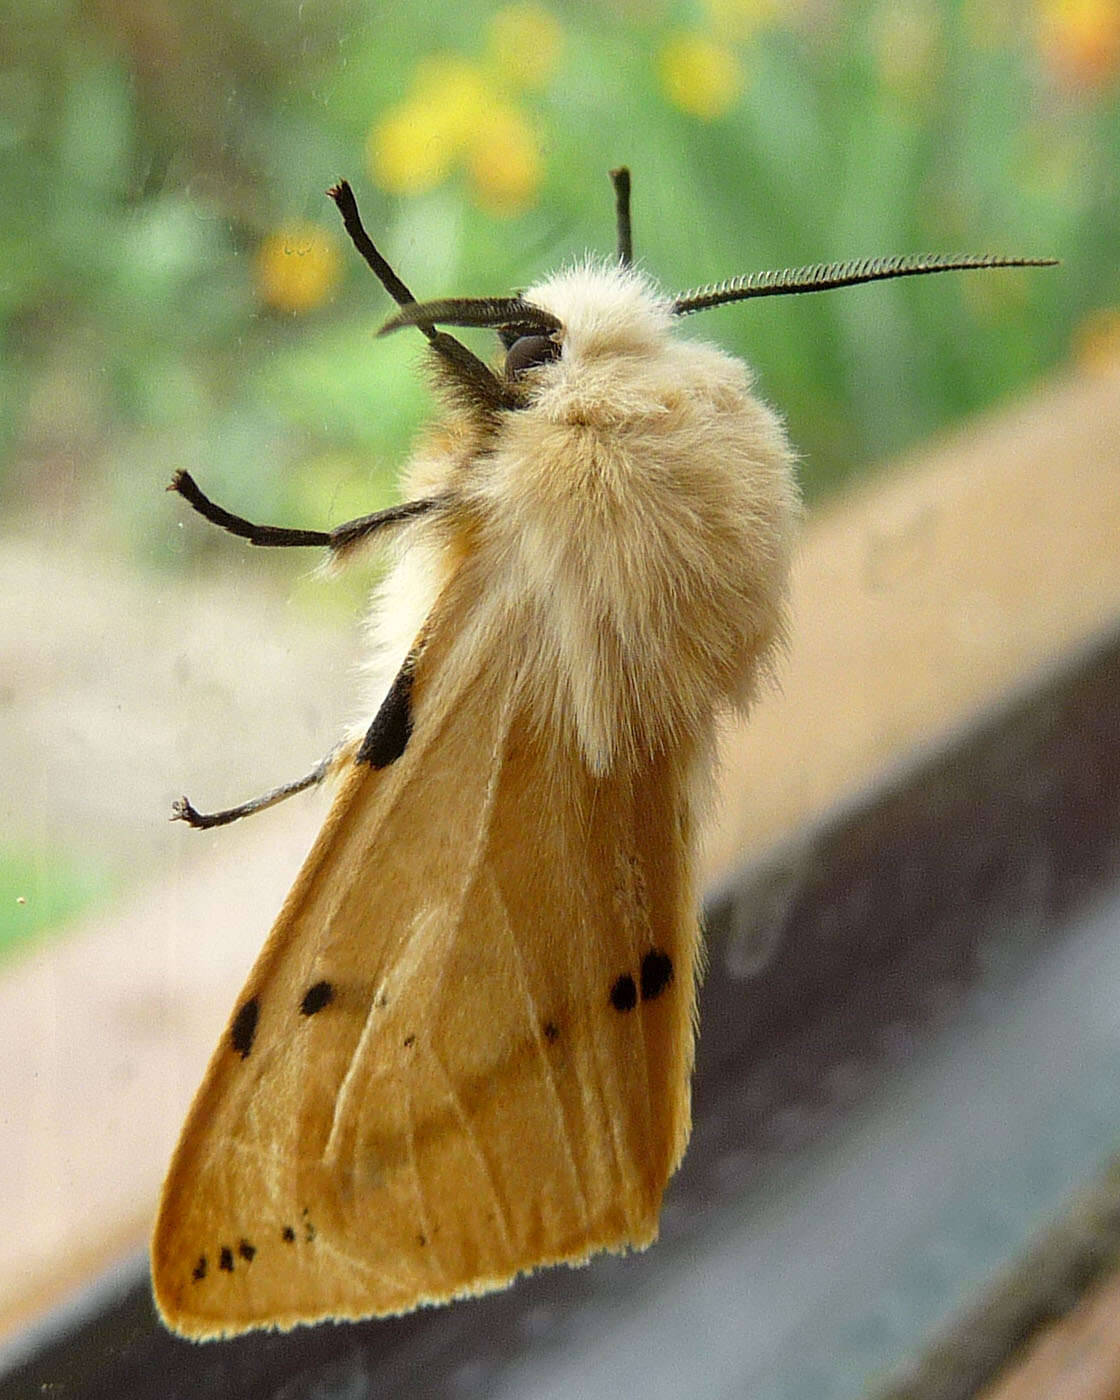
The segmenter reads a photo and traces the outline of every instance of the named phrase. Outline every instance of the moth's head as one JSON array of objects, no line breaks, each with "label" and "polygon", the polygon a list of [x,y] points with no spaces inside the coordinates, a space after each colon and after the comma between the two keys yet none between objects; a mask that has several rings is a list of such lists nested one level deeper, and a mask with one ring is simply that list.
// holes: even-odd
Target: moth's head
[{"label": "moth's head", "polygon": [[541,382],[541,372],[561,360],[569,368],[599,365],[618,357],[657,354],[668,338],[674,318],[671,302],[658,292],[649,279],[632,266],[590,259],[556,273],[512,297],[453,300],[408,304],[382,327],[384,333],[408,324],[424,327],[424,318],[431,316],[431,325],[488,326],[497,332],[503,354],[497,366],[508,408],[524,407],[534,397],[533,387]]},{"label": "moth's head", "polygon": [[[410,325],[423,331],[463,396],[485,414],[528,407],[536,398],[535,389],[564,373],[562,368],[550,375],[550,365],[566,364],[570,372],[589,371],[621,357],[655,353],[665,344],[674,318],[757,297],[819,291],[866,282],[955,270],[1051,265],[1056,259],[989,256],[912,256],[866,259],[739,276],[666,299],[632,265],[628,171],[611,171],[616,193],[618,237],[617,263],[588,262],[560,273],[513,296],[416,302],[380,257],[361,228],[351,192],[344,182],[332,191],[357,244],[401,308],[382,328],[383,332]],[[505,351],[503,373],[493,372],[447,332],[438,326],[489,327],[497,331]]]},{"label": "moth's head", "polygon": [[541,312],[557,324],[550,332],[545,325],[510,328],[501,332],[506,349],[506,376],[515,378],[523,372],[524,342],[543,335],[566,357],[574,361],[590,361],[605,357],[656,353],[669,334],[673,319],[669,304],[644,277],[632,267],[589,261],[549,277],[523,292],[521,299],[527,307]]}]

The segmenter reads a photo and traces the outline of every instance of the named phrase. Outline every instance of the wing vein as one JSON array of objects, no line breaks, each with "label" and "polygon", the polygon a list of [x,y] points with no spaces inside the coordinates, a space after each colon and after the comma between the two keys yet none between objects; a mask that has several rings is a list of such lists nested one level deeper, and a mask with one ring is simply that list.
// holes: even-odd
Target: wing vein
[{"label": "wing vein", "polygon": [[456,1090],[452,1079],[434,1047],[429,1042],[426,1047],[427,1053],[444,1082],[446,1093],[472,1152],[482,1171],[493,1199],[497,1219],[500,1226],[507,1255],[512,1253],[512,1241],[508,1217],[502,1202],[493,1170],[479,1140],[478,1135]]},{"label": "wing vein", "polygon": [[[483,857],[491,835],[494,809],[504,762],[505,750],[509,735],[516,685],[511,682],[507,691],[494,740],[485,796],[479,811],[479,821],[475,841],[459,892],[457,904],[452,920],[452,936],[458,936],[461,932],[470,893],[474,889],[482,866]],[[438,991],[443,979],[445,964],[440,969],[440,980],[433,992]]]},{"label": "wing vein", "polygon": [[[595,1069],[595,1079],[593,1087],[598,1097],[600,1115],[607,1127],[605,1138],[609,1142],[614,1162],[614,1173],[620,1196],[625,1199],[623,1162],[624,1152],[620,1139],[620,1128],[605,1089],[606,1078],[603,1068],[603,1050],[596,1035],[592,1034],[588,1036],[589,1058]],[[581,917],[581,945],[586,963],[594,945],[585,921]],[[583,985],[595,986],[595,967],[585,968]],[[611,1076],[617,1083],[621,1067],[615,1064]]]},{"label": "wing vein", "polygon": [[[479,811],[479,826],[474,845],[449,923],[448,940],[456,937],[461,931],[467,898],[474,881],[489,830],[506,737],[508,732],[513,689],[511,685],[496,738],[485,797]],[[323,1158],[326,1162],[337,1148],[336,1137],[347,1120],[350,1099],[358,1090],[357,1083],[366,1048],[378,1019],[376,996],[372,996],[365,1020],[337,1092],[331,1126],[323,1152]],[[404,790],[403,785],[394,793],[382,818],[382,827],[392,813]],[[431,989],[430,1000],[434,1003],[442,984],[442,968]],[[399,956],[401,946],[414,936],[415,923],[397,945],[396,955]],[[378,976],[384,976],[386,964],[382,963],[376,970]],[[449,709],[444,715],[444,725],[449,721],[452,713]]]},{"label": "wing vein", "polygon": [[584,1226],[588,1225],[589,1213],[585,1184],[581,1177],[573,1149],[565,1111],[554,1071],[543,1038],[540,1011],[533,999],[522,950],[510,918],[507,904],[496,879],[491,871],[490,884],[513,952],[519,981],[524,991],[529,1010],[530,1022],[535,1046],[558,1124],[558,1133],[579,1199]]},{"label": "wing vein", "polygon": [[[376,819],[377,833],[390,830],[394,816],[410,792],[412,774],[428,760],[429,750],[438,750],[438,743],[457,714],[453,704],[438,704],[438,695],[430,705],[431,720],[417,727],[400,759],[388,771],[371,771],[363,765],[353,765],[361,770],[360,781],[364,783],[377,783],[379,790],[375,799],[380,804]],[[339,881],[335,887],[328,885],[319,892],[326,905],[319,918],[324,930],[329,930],[340,924],[345,927],[349,922],[341,913],[349,892],[345,884]],[[399,956],[402,944],[408,939],[406,934],[395,945],[384,949],[381,963],[370,971],[379,975]],[[472,672],[460,681],[463,690],[479,683],[481,667],[480,662]]]},{"label": "wing vein", "polygon": [[426,1257],[441,1277],[446,1279],[447,1271],[438,1256],[434,1242],[434,1233],[426,1203],[415,1143],[415,1122],[411,1092],[406,1085],[404,1089],[404,1103],[407,1126],[406,1138],[408,1158],[416,1204],[420,1230],[427,1249]]},{"label": "wing vein", "polygon": [[[514,679],[510,678],[494,738],[485,795],[479,809],[479,819],[473,848],[466,864],[448,934],[450,941],[460,936],[470,894],[476,885],[491,831],[494,808],[498,791],[517,687]],[[507,1252],[511,1250],[511,1238],[508,1219],[500,1198],[491,1166],[483,1151],[476,1132],[433,1043],[433,1036],[425,1037],[426,1049],[445,1082],[447,1092],[473,1153],[480,1165],[493,1197]],[[444,961],[440,967],[430,994],[430,1004],[437,1004],[448,964]]]},{"label": "wing vein", "polygon": [[349,1269],[383,1285],[387,1284],[392,1288],[402,1293],[407,1291],[407,1285],[400,1275],[394,1275],[343,1249],[321,1230],[316,1235],[315,1245],[322,1252],[341,1262]]},{"label": "wing vein", "polygon": [[[627,782],[627,829],[628,838],[626,854],[629,875],[628,886],[632,912],[630,924],[632,955],[637,969],[644,951],[650,951],[653,942],[649,908],[649,895],[644,876],[637,873],[641,866],[633,858],[637,853],[637,834],[638,820],[637,797],[632,782]],[[643,1078],[642,1117],[647,1153],[652,1146],[653,1128],[652,1081],[650,1043],[651,1031],[648,1017],[640,1010]]]},{"label": "wing vein", "polygon": [[367,1043],[373,1037],[377,1009],[377,995],[372,995],[363,1025],[336,1094],[330,1128],[321,1155],[322,1164],[325,1168],[338,1151],[338,1137],[349,1120],[350,1098],[356,1091],[358,1068],[363,1062]]},{"label": "wing vein", "polygon": [[[625,942],[631,966],[636,973],[640,965],[642,933],[649,934],[648,917],[636,890],[634,872],[628,861],[635,845],[637,822],[636,797],[632,785],[627,782],[624,810],[619,813],[626,838],[624,847],[620,844],[621,832],[606,832],[606,841],[614,844],[614,859],[623,863],[614,867],[613,882],[617,892],[620,874],[627,907],[614,909],[614,914],[625,927]],[[631,1213],[633,1174],[634,1150],[625,1146],[616,1114],[611,1111],[611,1096],[605,1087],[611,1080],[618,1082],[621,1070],[617,1063],[604,1070],[604,1048],[596,1036],[590,1039],[590,1057],[595,1070],[595,1084],[612,1152],[619,1199],[632,1226],[636,1224]],[[640,1062],[641,1084],[635,1087],[635,1097],[640,1093],[642,1128],[645,1140],[643,1157],[648,1155],[652,1147],[652,1121],[650,1053],[647,1028],[640,1007],[635,1013],[641,1024],[635,1028],[641,1040]],[[582,870],[593,869],[596,863],[592,858],[597,833],[595,813],[600,801],[600,787],[593,788],[581,837],[585,848],[570,868]],[[595,957],[596,940],[585,926],[579,943],[585,959]],[[594,966],[585,971],[586,985],[594,985]],[[583,903],[580,920],[585,924],[587,903]],[[618,900],[618,894],[612,891],[610,898]]]}]

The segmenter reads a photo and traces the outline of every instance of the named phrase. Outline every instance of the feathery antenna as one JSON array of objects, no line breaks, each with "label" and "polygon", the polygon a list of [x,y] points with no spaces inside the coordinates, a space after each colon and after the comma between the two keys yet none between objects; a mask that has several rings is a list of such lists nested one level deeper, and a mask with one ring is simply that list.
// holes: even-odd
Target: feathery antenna
[{"label": "feathery antenna", "polygon": [[960,270],[1056,265],[1059,260],[1052,258],[1003,257],[992,255],[971,256],[911,255],[819,264],[799,268],[760,272],[734,278],[684,293],[674,299],[670,310],[677,315],[685,315],[729,303],[758,297],[815,292],[874,281]]},{"label": "feathery antenna", "polygon": [[485,327],[516,328],[521,334],[536,333],[549,334],[560,328],[561,322],[550,313],[523,301],[520,295],[509,297],[467,298],[440,299],[422,303],[414,302],[404,306],[384,323],[377,334],[383,335],[409,325],[420,326],[438,324],[481,328]]}]

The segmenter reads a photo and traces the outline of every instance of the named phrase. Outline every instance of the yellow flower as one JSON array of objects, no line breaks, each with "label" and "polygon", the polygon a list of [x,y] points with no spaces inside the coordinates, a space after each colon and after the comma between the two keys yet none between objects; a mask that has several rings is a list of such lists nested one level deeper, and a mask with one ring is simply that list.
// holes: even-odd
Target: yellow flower
[{"label": "yellow flower", "polygon": [[255,276],[258,294],[263,302],[278,310],[297,313],[307,312],[322,303],[337,283],[341,267],[341,259],[336,241],[314,224],[290,224],[282,227],[259,244],[255,259]]},{"label": "yellow flower", "polygon": [[367,164],[373,180],[390,194],[416,194],[432,187],[446,177],[454,157],[454,150],[449,148],[439,112],[414,101],[405,101],[388,109],[370,131],[366,144]]},{"label": "yellow flower", "polygon": [[416,103],[433,111],[432,120],[442,123],[445,139],[454,145],[457,154],[471,138],[480,114],[492,107],[497,100],[491,78],[479,64],[453,54],[437,54],[421,58],[417,64],[412,88],[413,98]]},{"label": "yellow flower", "polygon": [[1120,0],[1041,0],[1038,10],[1038,44],[1043,58],[1057,78],[1075,87],[1097,88],[1106,86],[1120,74]]},{"label": "yellow flower", "polygon": [[509,216],[521,213],[532,204],[541,180],[542,159],[536,137],[519,113],[512,108],[496,106],[484,115],[475,132],[467,158],[467,170],[477,203],[489,212]]},{"label": "yellow flower", "polygon": [[563,30],[553,15],[542,5],[529,0],[506,6],[495,13],[489,24],[489,50],[495,70],[509,86],[522,89],[543,89],[553,76],[559,64],[564,42]]},{"label": "yellow flower", "polygon": [[725,114],[738,96],[741,86],[741,77],[738,61],[731,49],[699,34],[681,33],[669,39],[662,48],[659,58],[659,72],[662,88],[669,101],[686,113],[707,120],[713,120]]},{"label": "yellow flower", "polygon": [[488,81],[480,68],[453,55],[436,55],[420,61],[410,96],[389,109],[373,127],[367,140],[367,161],[373,180],[389,193],[401,195],[418,194],[445,180],[472,136],[480,116],[493,102]]},{"label": "yellow flower", "polygon": [[[490,212],[506,216],[520,213],[532,203],[541,181],[542,157],[537,139],[524,117],[503,97],[500,85],[478,64],[454,55],[437,55],[419,62],[409,96],[380,119],[370,132],[367,147],[370,168],[376,182],[393,194],[414,194],[439,184],[455,169],[465,167],[475,202]],[[533,5],[516,5],[498,15],[510,26],[527,20],[551,22],[546,12]],[[535,40],[526,28],[525,47],[538,58],[544,46],[539,34]]]}]

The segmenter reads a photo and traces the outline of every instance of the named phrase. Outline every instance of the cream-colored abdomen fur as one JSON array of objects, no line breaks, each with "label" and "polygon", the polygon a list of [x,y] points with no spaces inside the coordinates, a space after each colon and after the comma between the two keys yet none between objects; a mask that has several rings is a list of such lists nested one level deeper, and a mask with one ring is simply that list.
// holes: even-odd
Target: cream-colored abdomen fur
[{"label": "cream-colored abdomen fur", "polygon": [[[796,506],[787,441],[776,417],[750,394],[745,367],[709,347],[672,341],[647,360],[634,356],[619,368],[609,411],[599,412],[586,394],[574,405],[557,392],[517,417],[496,452],[478,464],[471,491],[486,513],[485,537],[510,606],[519,600],[535,633],[525,646],[534,663],[529,686],[548,721],[574,723],[591,769],[604,772],[615,762],[707,738],[716,708],[749,703],[767,655],[782,632],[790,529]],[[620,387],[624,388],[625,417],[617,409]]]}]

